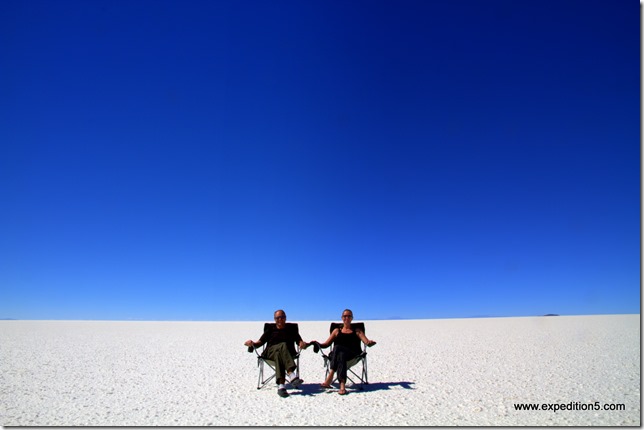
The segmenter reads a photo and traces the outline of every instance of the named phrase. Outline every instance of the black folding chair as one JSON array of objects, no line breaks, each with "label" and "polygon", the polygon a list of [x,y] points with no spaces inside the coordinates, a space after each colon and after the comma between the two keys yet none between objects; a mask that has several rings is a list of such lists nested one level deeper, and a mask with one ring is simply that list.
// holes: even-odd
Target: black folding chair
[{"label": "black folding chair", "polygon": [[[347,379],[350,380],[353,386],[357,385],[356,381],[351,376],[353,375],[360,383],[359,389],[363,389],[363,385],[368,384],[367,361],[367,346],[356,337],[356,344],[350,349],[362,351],[361,353],[349,361],[347,363]],[[324,366],[326,367],[325,376],[325,380],[330,371],[330,352],[329,355],[325,354],[320,345],[319,348],[324,360]],[[354,331],[359,330],[366,334],[364,323],[359,322],[357,323],[352,323],[351,327]],[[331,323],[329,333],[331,333],[337,328],[342,328],[343,324],[341,323]],[[361,365],[357,374],[352,368],[357,365]],[[336,374],[332,382],[337,381],[338,376]],[[334,344],[332,343],[330,351],[334,350],[333,349]]]},{"label": "black folding chair", "polygon": [[[267,347],[265,343],[261,348],[261,352],[253,346],[248,347],[248,352],[256,352],[259,371],[257,390],[263,387],[276,377],[275,368],[276,364],[274,361],[262,356]],[[300,363],[299,365],[300,350],[299,345],[295,342],[295,348],[296,354],[293,358],[296,365],[296,372],[299,376]],[[286,323],[286,329],[292,332],[294,338],[299,332],[298,323]],[[271,331],[275,328],[276,324],[274,323],[264,323],[264,333]],[[266,372],[271,374],[267,378],[265,374],[265,364],[271,370]]]}]

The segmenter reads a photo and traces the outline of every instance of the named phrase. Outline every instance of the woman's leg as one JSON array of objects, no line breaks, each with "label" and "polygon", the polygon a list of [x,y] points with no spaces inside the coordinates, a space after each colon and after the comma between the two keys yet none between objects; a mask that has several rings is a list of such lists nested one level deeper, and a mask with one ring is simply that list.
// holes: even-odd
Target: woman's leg
[{"label": "woman's leg", "polygon": [[346,382],[347,374],[347,356],[349,351],[343,346],[336,346],[334,349],[334,360],[335,368],[337,372],[338,376],[338,380],[341,384]]},{"label": "woman's leg", "polygon": [[334,348],[332,355],[331,368],[336,371],[338,376],[338,380],[340,384],[340,389],[339,394],[346,394],[346,384],[348,365],[347,367],[347,362],[351,360],[356,355],[352,351],[342,346],[339,345]]},{"label": "woman's leg", "polygon": [[332,383],[335,371],[332,369],[331,368],[327,376],[327,377],[323,383],[322,382],[322,387],[325,388],[330,388]]}]

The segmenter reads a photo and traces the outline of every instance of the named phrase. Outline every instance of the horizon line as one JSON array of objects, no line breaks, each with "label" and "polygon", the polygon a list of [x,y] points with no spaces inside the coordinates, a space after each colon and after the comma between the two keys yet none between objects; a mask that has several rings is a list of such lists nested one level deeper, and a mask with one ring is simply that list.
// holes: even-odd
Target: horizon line
[{"label": "horizon line", "polygon": [[[426,320],[465,319],[483,319],[506,318],[523,318],[546,317],[593,316],[624,315],[642,315],[639,311],[638,313],[605,313],[583,314],[558,314],[552,313],[536,315],[521,315],[505,316],[483,315],[460,317],[445,317],[423,318],[392,317],[386,318],[369,318],[359,319],[362,321],[403,321]],[[107,319],[103,318],[95,319],[69,318],[0,318],[0,322],[3,321],[74,321],[119,322],[264,322],[268,319],[230,320],[192,319]],[[295,319],[290,322],[321,322],[332,321],[326,319]]]}]

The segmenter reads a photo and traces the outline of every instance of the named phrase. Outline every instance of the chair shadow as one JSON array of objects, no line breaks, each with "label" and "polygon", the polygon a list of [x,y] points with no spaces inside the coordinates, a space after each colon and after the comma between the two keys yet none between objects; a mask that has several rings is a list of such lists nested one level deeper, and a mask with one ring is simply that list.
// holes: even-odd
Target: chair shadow
[{"label": "chair shadow", "polygon": [[362,391],[373,391],[390,390],[394,387],[401,387],[405,389],[412,390],[416,389],[411,386],[416,383],[409,381],[401,381],[399,382],[380,382],[365,384]]},{"label": "chair shadow", "polygon": [[323,393],[325,390],[320,387],[320,383],[303,383],[298,390],[292,390],[292,394],[300,396],[314,396]]},{"label": "chair shadow", "polygon": [[[390,390],[394,387],[401,387],[405,389],[414,390],[414,382],[406,381],[402,381],[398,382],[381,382],[364,384],[361,389],[360,384],[353,386],[349,383],[347,385],[348,392],[370,392],[375,391]],[[320,386],[320,383],[303,383],[298,390],[293,390],[291,394],[302,396],[313,396],[324,393],[329,393],[337,392],[339,388],[338,384],[333,384],[334,388],[330,390],[324,389]]]}]

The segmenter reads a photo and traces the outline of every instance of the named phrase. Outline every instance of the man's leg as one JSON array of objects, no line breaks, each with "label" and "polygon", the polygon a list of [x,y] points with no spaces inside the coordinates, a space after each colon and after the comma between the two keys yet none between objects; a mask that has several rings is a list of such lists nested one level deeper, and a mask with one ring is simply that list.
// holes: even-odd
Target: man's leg
[{"label": "man's leg", "polygon": [[[275,362],[276,382],[278,385],[278,394],[283,397],[289,396],[284,385],[285,381],[285,370],[291,372],[296,368],[295,362],[291,356],[285,343],[281,343],[276,345],[271,346],[268,351],[268,357]],[[291,382],[296,389],[302,382],[299,378],[294,378]]]},{"label": "man's leg", "polygon": [[284,361],[283,352],[286,348],[284,343],[271,346],[268,350],[267,353],[268,358],[274,362],[275,364],[276,381],[279,385],[279,383],[284,383],[285,375],[284,369],[285,365]]},{"label": "man's leg", "polygon": [[278,350],[279,358],[283,370],[286,370],[286,380],[295,388],[299,388],[303,381],[299,377],[295,372],[297,368],[296,364],[287,347],[286,344],[283,343],[279,345],[283,346]]}]

